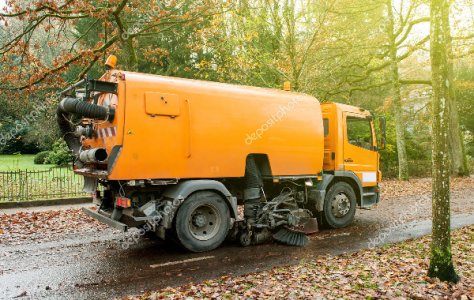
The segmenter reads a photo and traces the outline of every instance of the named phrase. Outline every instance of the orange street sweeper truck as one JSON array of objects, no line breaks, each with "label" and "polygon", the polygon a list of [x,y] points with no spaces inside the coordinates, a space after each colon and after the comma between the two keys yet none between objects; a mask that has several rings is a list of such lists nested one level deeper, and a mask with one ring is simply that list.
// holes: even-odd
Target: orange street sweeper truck
[{"label": "orange street sweeper truck", "polygon": [[356,207],[367,208],[377,203],[380,197],[378,184],[381,179],[378,149],[384,146],[384,119],[380,118],[380,133],[376,135],[376,117],[364,109],[336,103],[321,103],[313,97],[293,92],[136,73],[115,70],[112,65],[100,80],[85,79],[63,91],[57,111],[57,121],[65,141],[75,156],[74,171],[84,176],[86,192],[93,194],[97,210],[84,209],[87,215],[122,231],[135,227],[165,239],[171,238],[190,251],[199,252],[211,250],[217,247],[228,237],[238,239],[242,245],[256,244],[272,239],[291,245],[305,245],[308,241],[306,233],[316,230],[318,223],[333,228],[345,227],[353,221]]}]

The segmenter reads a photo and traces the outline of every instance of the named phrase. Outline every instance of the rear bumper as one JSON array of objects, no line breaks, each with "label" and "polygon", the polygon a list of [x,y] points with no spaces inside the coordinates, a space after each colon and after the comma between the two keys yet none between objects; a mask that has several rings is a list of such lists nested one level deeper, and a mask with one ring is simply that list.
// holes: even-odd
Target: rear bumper
[{"label": "rear bumper", "polygon": [[129,231],[128,230],[128,225],[125,224],[112,219],[104,215],[103,215],[96,211],[90,209],[84,208],[81,210],[89,216],[99,221],[123,232]]},{"label": "rear bumper", "polygon": [[95,170],[87,168],[81,168],[83,169],[78,169],[74,170],[75,173],[79,175],[82,175],[88,177],[98,178],[103,179],[107,179],[109,174],[107,171],[103,170]]}]

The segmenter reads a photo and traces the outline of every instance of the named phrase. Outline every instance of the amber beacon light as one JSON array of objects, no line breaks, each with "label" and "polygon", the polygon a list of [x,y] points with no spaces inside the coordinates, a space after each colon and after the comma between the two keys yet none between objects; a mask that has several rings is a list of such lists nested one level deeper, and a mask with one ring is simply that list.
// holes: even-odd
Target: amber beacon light
[{"label": "amber beacon light", "polygon": [[105,63],[105,66],[110,69],[115,69],[117,64],[117,57],[114,55],[110,55],[107,59]]}]

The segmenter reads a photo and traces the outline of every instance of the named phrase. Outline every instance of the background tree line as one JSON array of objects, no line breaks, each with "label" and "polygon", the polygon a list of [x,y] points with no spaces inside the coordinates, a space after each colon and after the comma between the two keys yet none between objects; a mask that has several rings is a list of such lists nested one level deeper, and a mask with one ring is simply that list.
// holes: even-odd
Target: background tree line
[{"label": "background tree line", "polygon": [[[430,2],[418,0],[251,0],[228,1],[206,0],[158,1],[124,0],[105,1],[47,0],[8,0],[0,11],[0,71],[0,132],[5,132],[24,114],[31,110],[31,95],[47,97],[68,84],[86,75],[97,77],[103,72],[103,62],[110,53],[119,56],[120,68],[141,72],[265,87],[280,88],[284,81],[290,81],[294,90],[314,95],[321,101],[333,101],[357,105],[388,117],[388,145],[381,155],[386,175],[397,175],[402,179],[408,179],[410,175],[426,175],[431,169],[431,115],[430,20]],[[457,175],[468,175],[470,157],[474,156],[474,100],[473,60],[474,44],[474,3],[470,0],[450,1],[448,53],[451,83],[450,94],[453,99],[450,112],[449,144],[452,172]],[[50,110],[5,146],[3,152],[48,150],[57,138],[54,123],[54,106]]]}]

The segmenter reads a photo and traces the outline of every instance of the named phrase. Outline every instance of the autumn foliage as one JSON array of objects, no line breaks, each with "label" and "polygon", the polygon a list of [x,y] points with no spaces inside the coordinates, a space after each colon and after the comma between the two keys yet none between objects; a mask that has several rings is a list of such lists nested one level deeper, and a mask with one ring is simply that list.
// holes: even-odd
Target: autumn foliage
[{"label": "autumn foliage", "polygon": [[110,53],[124,53],[128,69],[137,68],[137,47],[145,40],[164,32],[175,31],[186,26],[193,26],[214,13],[216,7],[223,7],[218,1],[207,0],[195,1],[155,1],[106,0],[88,1],[69,1],[37,0],[33,1],[9,0],[0,15],[0,23],[3,28],[1,32],[0,52],[1,56],[0,67],[4,75],[0,79],[0,90],[8,91],[25,90],[32,92],[38,89],[60,87],[64,86],[65,82],[81,78],[89,72],[99,60]]}]

